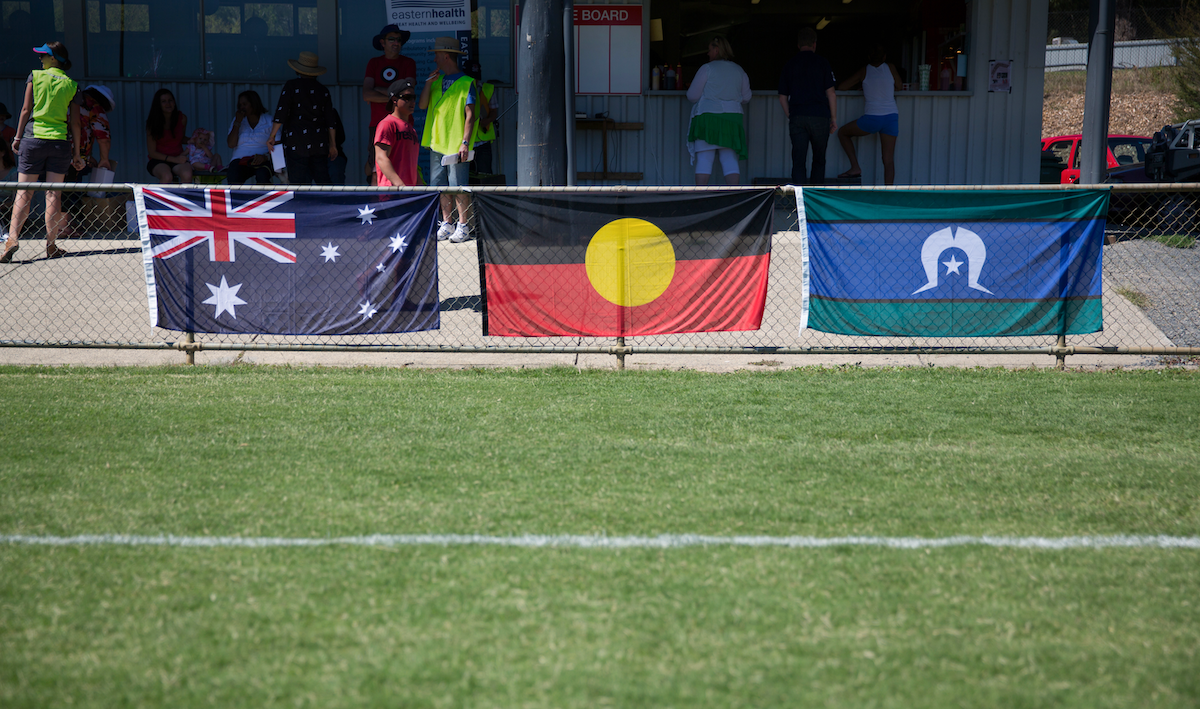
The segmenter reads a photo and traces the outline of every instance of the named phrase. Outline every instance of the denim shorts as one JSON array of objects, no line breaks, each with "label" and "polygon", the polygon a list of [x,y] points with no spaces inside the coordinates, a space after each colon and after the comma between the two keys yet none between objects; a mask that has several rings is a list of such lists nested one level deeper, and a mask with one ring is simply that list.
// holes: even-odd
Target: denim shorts
[{"label": "denim shorts", "polygon": [[891,136],[898,136],[899,130],[898,114],[889,114],[885,115],[864,115],[857,119],[856,123],[859,129],[867,133],[873,133],[877,132]]},{"label": "denim shorts", "polygon": [[45,173],[52,173],[65,175],[71,167],[72,149],[72,141],[32,138],[23,138],[20,143],[20,149],[18,157],[18,173],[29,175],[39,175]]},{"label": "denim shorts", "polygon": [[440,163],[444,155],[430,149],[430,171],[429,186],[468,186],[468,178],[469,164],[460,162],[453,165],[445,166]]}]

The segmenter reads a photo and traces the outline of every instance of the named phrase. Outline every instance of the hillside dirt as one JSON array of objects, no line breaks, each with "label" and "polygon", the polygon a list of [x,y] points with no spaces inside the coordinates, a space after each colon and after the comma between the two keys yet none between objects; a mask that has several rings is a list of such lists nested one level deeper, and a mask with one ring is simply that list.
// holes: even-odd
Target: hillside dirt
[{"label": "hillside dirt", "polygon": [[[1173,93],[1172,79],[1169,68],[1118,70],[1114,71],[1109,133],[1150,136],[1163,126],[1182,120],[1176,116],[1178,103]],[[1085,76],[1084,72],[1049,72],[1045,76],[1042,137],[1047,137],[1082,133],[1083,124]]]}]

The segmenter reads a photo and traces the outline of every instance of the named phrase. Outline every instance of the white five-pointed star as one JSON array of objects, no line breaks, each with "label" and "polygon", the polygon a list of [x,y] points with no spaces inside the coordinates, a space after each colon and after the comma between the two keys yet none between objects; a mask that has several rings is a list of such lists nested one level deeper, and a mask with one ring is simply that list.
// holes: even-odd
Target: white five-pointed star
[{"label": "white five-pointed star", "polygon": [[213,295],[202,303],[206,304],[215,305],[216,309],[214,317],[220,317],[223,311],[228,311],[232,317],[236,320],[235,306],[248,304],[243,300],[236,296],[242,284],[238,284],[231,287],[227,284],[226,278],[222,276],[220,286],[205,283]]},{"label": "white five-pointed star", "polygon": [[378,311],[369,301],[366,302],[360,307],[359,314],[362,315],[364,320],[371,318]]},{"label": "white five-pointed star", "polygon": [[391,238],[390,246],[393,252],[401,251],[405,248],[407,240],[406,236],[398,234]]},{"label": "white five-pointed star", "polygon": [[382,272],[385,270],[385,266],[384,262],[379,262],[381,263],[377,264],[376,269],[378,272]]},{"label": "white five-pointed star", "polygon": [[334,246],[331,242],[322,248],[322,255],[325,259],[325,262],[336,261],[337,257],[340,256],[337,246]]},{"label": "white five-pointed star", "polygon": [[372,224],[376,216],[374,207],[366,206],[359,209],[359,217],[362,221],[363,224]]},{"label": "white five-pointed star", "polygon": [[943,263],[947,268],[947,274],[954,273],[956,274],[960,273],[959,268],[964,263],[957,260],[956,256],[952,255],[951,260]]}]

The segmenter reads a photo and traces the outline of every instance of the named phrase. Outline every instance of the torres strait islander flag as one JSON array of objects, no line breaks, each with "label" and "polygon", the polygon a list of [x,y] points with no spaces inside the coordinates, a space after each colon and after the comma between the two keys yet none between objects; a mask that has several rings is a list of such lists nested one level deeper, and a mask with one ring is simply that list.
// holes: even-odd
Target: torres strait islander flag
[{"label": "torres strait islander flag", "polygon": [[805,188],[796,190],[801,230],[806,242],[810,271],[807,318],[799,328],[854,335],[941,337],[1089,334],[1102,329],[1101,258],[1109,194],[1106,190],[855,191]]},{"label": "torres strait islander flag", "polygon": [[438,206],[437,194],[263,191],[137,186],[135,196],[152,326],[189,332],[303,335],[340,335],[401,332],[438,329],[439,317],[436,241],[431,237]]},{"label": "torres strait islander flag", "polygon": [[582,192],[478,193],[473,196],[480,233],[479,251],[484,334],[498,336],[624,336],[713,331],[755,330],[760,327],[767,289],[773,214],[773,190],[729,190],[698,193],[588,193]]}]

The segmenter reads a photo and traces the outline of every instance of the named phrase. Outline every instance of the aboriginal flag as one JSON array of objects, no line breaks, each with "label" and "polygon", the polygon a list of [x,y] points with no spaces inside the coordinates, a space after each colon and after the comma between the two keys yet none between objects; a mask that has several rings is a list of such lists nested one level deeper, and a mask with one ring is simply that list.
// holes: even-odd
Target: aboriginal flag
[{"label": "aboriginal flag", "polygon": [[477,193],[474,198],[481,237],[479,250],[484,334],[499,336],[627,336],[693,332],[757,330],[761,323],[767,289],[773,213],[773,190],[729,190],[707,192],[626,194],[569,192]]}]

